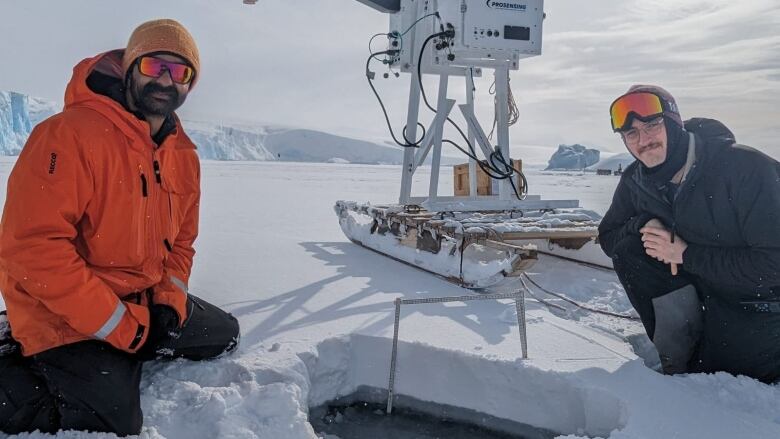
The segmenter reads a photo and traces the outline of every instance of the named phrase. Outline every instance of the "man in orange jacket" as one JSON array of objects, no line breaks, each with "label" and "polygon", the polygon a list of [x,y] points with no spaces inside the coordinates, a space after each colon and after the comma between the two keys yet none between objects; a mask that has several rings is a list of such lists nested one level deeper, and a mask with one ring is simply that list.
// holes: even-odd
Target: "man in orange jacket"
[{"label": "man in orange jacket", "polygon": [[7,307],[7,321],[0,318],[0,329],[10,326],[12,334],[0,349],[0,431],[7,433],[31,431],[86,430],[128,435],[141,433],[140,385],[141,361],[160,357],[199,359],[213,358],[235,348],[240,334],[237,320],[231,315],[187,292],[198,228],[200,188],[200,165],[195,149],[174,112],[197,82],[201,63],[194,40],[182,25],[172,20],[156,20],[142,24],[133,32],[126,48],[107,52],[78,63],[66,91],[64,110],[35,127],[9,178],[6,203],[0,227],[0,288]]}]

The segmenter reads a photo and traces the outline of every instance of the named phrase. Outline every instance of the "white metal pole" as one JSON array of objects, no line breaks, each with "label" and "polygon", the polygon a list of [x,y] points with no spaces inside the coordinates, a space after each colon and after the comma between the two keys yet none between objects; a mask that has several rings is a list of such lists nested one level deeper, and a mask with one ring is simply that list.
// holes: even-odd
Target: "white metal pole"
[{"label": "white metal pole", "polygon": [[[442,122],[436,126],[436,133],[434,138],[433,151],[431,165],[431,174],[430,181],[428,202],[435,203],[438,195],[438,188],[440,168],[442,145],[444,126],[446,119],[442,119]],[[447,103],[448,81],[449,74],[443,73],[440,76],[438,97],[437,106],[437,110],[442,111],[446,108]]]},{"label": "white metal pole", "polygon": [[[500,150],[508,165],[510,160],[509,147],[509,128],[508,123],[509,111],[508,107],[509,73],[509,63],[495,69],[496,90],[497,102],[497,113],[498,117],[496,130],[498,143]],[[513,196],[513,192],[511,184],[508,178],[500,181],[499,190],[499,200],[509,200]],[[496,162],[496,166],[503,167]]]},{"label": "white metal pole", "polygon": [[398,342],[400,321],[401,305],[402,298],[396,298],[394,302],[395,306],[394,327],[394,332],[392,349],[390,370],[388,392],[388,397],[386,411],[387,415],[392,413],[394,395],[394,388],[396,372],[397,360]]},{"label": "white metal pole", "polygon": [[[406,125],[406,135],[407,143],[414,143],[417,139],[421,90],[416,65],[422,42],[417,37],[417,29],[413,27],[406,36],[405,41],[412,48],[411,65],[408,67],[411,73],[411,77]],[[415,171],[414,161],[418,148],[406,147],[404,153],[404,162],[402,168],[402,172],[401,187],[399,199],[399,204],[405,205],[410,203],[413,179]],[[426,2],[418,2],[416,6],[416,16],[421,17],[426,13],[425,6]]]},{"label": "white metal pole", "polygon": [[[477,162],[473,159],[469,158],[469,195],[472,199],[477,197]],[[474,90],[473,69],[469,67],[466,77],[466,90],[467,104],[474,110]],[[476,137],[469,123],[467,135],[469,141],[471,145],[475,145]],[[475,147],[473,151],[477,151]]]},{"label": "white metal pole", "polygon": [[[409,102],[406,125],[406,136],[410,142],[415,142],[417,137],[420,101],[420,89],[416,67],[412,71],[409,98]],[[404,160],[402,170],[401,190],[399,200],[399,204],[405,205],[410,203],[413,176],[414,174],[414,161],[417,148],[407,147],[404,152]]]}]

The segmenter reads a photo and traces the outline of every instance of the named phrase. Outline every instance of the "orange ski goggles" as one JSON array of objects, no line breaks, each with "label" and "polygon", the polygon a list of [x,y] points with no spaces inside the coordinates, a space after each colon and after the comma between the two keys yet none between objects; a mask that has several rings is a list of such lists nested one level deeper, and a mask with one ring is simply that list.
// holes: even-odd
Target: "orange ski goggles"
[{"label": "orange ski goggles", "polygon": [[139,72],[144,75],[155,78],[161,77],[165,71],[169,72],[172,80],[177,83],[182,84],[187,84],[191,82],[195,73],[193,68],[186,64],[168,61],[149,56],[140,57],[138,64]]},{"label": "orange ski goggles", "polygon": [[629,117],[632,113],[637,117],[644,120],[659,116],[666,110],[664,102],[659,96],[649,92],[632,92],[624,95],[616,99],[610,106],[610,110],[612,129],[616,132],[624,129]]}]

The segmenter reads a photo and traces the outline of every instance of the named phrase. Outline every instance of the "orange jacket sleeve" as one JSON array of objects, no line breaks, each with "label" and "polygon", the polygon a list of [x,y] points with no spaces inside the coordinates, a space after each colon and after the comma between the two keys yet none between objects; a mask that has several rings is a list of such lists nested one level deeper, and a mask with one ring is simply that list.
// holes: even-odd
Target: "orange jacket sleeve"
[{"label": "orange jacket sleeve", "polygon": [[103,340],[124,351],[134,352],[144,343],[149,323],[148,308],[121,301],[111,288],[95,275],[72,243],[78,239],[77,224],[85,219],[85,212],[93,196],[93,179],[87,145],[63,117],[54,117],[36,127],[16,163],[8,181],[6,202],[0,232],[0,263],[8,276],[15,280],[27,294],[39,301],[52,312],[62,317],[69,326],[85,336]]}]

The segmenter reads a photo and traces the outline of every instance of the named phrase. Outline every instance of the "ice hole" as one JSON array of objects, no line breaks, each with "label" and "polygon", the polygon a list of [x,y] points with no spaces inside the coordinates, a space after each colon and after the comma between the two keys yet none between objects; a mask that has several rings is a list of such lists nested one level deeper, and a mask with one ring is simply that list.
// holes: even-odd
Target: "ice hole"
[{"label": "ice hole", "polygon": [[[447,350],[419,343],[403,342],[399,344],[398,367],[395,386],[394,413],[401,415],[393,419],[373,413],[385,407],[392,339],[380,337],[352,335],[322,341],[314,352],[300,355],[309,371],[310,385],[308,396],[309,419],[316,431],[343,439],[354,437],[370,437],[374,439],[385,437],[416,437],[402,434],[409,425],[437,428],[456,423],[461,436],[433,429],[433,436],[419,435],[419,439],[430,437],[543,438],[574,434],[578,436],[609,437],[612,432],[623,428],[627,419],[625,404],[611,393],[578,378],[577,374],[542,370],[523,362],[489,358],[462,351]],[[398,428],[394,436],[381,436],[381,429]],[[467,435],[470,428],[482,428],[482,436]],[[337,434],[338,427],[347,429]]]},{"label": "ice hole", "polygon": [[362,386],[354,393],[327,403],[321,406],[310,409],[310,421],[315,431],[326,439],[362,439],[366,438],[379,439],[401,438],[408,439],[551,439],[559,435],[558,433],[498,418],[472,410],[422,401],[406,396],[401,395],[396,398],[392,414],[386,414],[386,404],[387,390]]}]

